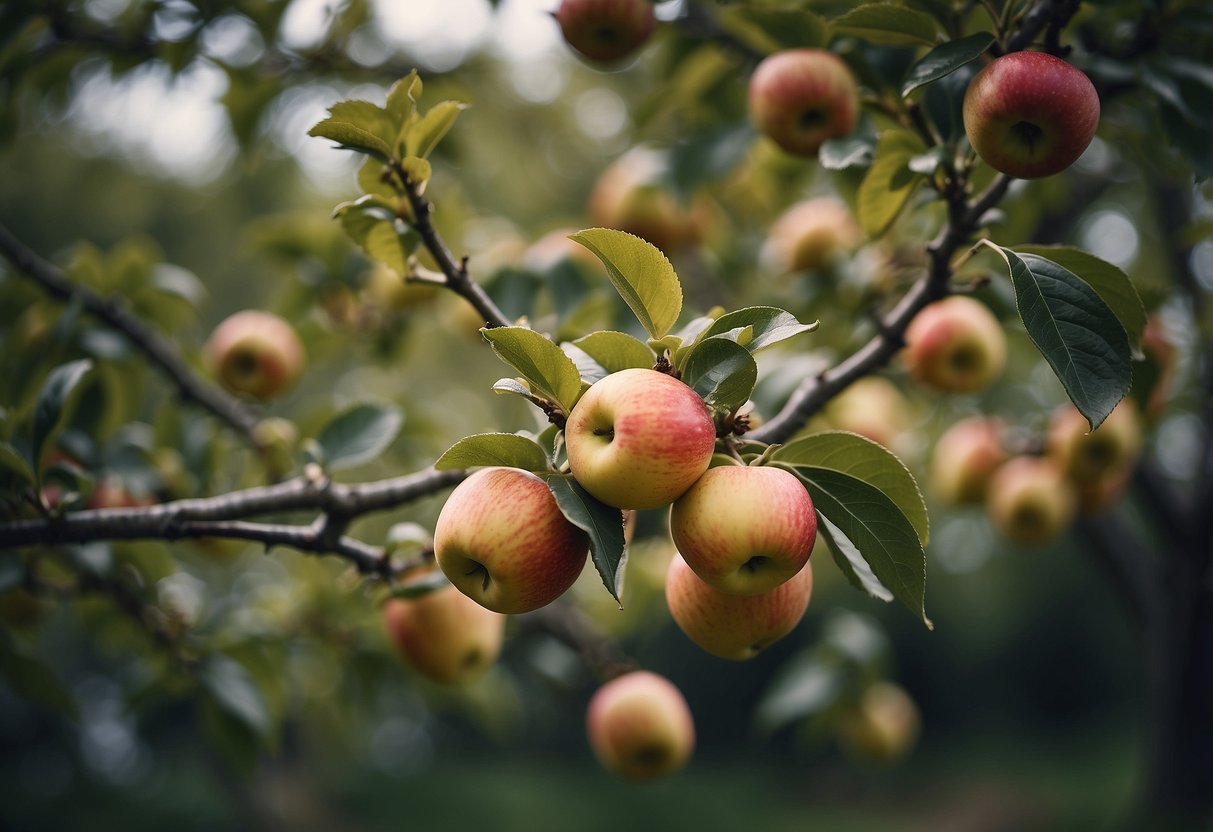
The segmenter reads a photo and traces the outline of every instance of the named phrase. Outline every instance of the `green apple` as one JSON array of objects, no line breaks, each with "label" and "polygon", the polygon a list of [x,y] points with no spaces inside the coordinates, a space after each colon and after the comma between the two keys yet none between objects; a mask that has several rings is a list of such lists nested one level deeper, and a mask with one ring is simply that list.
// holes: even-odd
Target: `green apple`
[{"label": "green apple", "polygon": [[844,750],[851,756],[868,762],[885,763],[897,760],[905,756],[913,746],[919,734],[921,721],[918,707],[902,687],[888,682],[877,682],[866,689],[856,705],[843,713],[839,725],[838,739]]},{"label": "green apple", "polygon": [[812,590],[812,570],[808,564],[787,581],[765,593],[747,596],[726,594],[708,585],[694,573],[681,556],[675,555],[668,569],[665,586],[667,604],[674,620],[690,640],[709,653],[729,660],[743,660],[751,658],[792,631],[806,612]]},{"label": "green apple", "polygon": [[997,318],[980,302],[967,296],[953,295],[926,307],[910,322],[905,335],[906,346],[901,353],[902,360],[911,377],[926,386],[942,392],[957,393],[973,393],[985,389],[1000,376],[1005,366],[1007,349],[1005,335]]},{"label": "green apple", "polygon": [[784,469],[764,466],[723,466],[710,469],[672,506],[669,522],[674,543],[689,567],[705,582],[721,592],[736,595],[760,595],[793,578],[808,562],[817,534],[816,514],[809,493],[797,477]]},{"label": "green apple", "polygon": [[390,640],[409,666],[426,677],[441,684],[455,685],[468,683],[479,677],[496,661],[503,643],[505,616],[486,609],[451,586],[444,586],[415,599],[392,598],[384,606],[384,623]]},{"label": "green apple", "polygon": [[589,540],[584,532],[565,519],[545,481],[529,472],[511,468],[495,467],[478,470],[457,486],[444,504],[435,527],[434,540],[435,555],[441,569],[456,588],[487,609],[504,614],[518,614],[538,609],[556,599],[573,584],[586,563]]},{"label": "green apple", "polygon": [[670,775],[683,767],[693,751],[695,739],[694,721],[684,697],[675,685],[663,677],[647,671],[633,671],[609,681],[597,690],[589,703],[586,720],[589,743],[596,757],[606,769],[629,780],[646,781]]},{"label": "green apple", "polygon": [[867,376],[854,382],[828,403],[823,413],[823,419],[814,427],[818,430],[827,428],[854,432],[892,450],[898,446],[903,435],[911,426],[914,418],[912,406],[900,389],[886,378],[875,376]]},{"label": "green apple", "polygon": [[1024,546],[1039,546],[1054,540],[1067,530],[1073,523],[1078,505],[1078,498],[1075,488],[1066,478],[1060,466],[1049,457],[1014,457],[997,469],[988,485],[986,508],[992,524],[1007,539]]},{"label": "green apple", "polygon": [[1094,86],[1084,73],[1061,59],[1047,53],[1020,51],[1001,56],[982,69],[969,84],[963,103],[963,120],[970,143],[981,159],[995,169],[1010,176],[1027,179],[1050,176],[1068,168],[1085,150],[1095,135],[1100,120],[1100,101]]},{"label": "green apple", "polygon": [[930,465],[930,483],[932,492],[940,502],[950,505],[984,502],[988,484],[994,472],[1009,456],[1004,447],[1005,426],[999,419],[986,417],[973,417],[959,421],[945,431],[933,448]]},{"label": "green apple", "polygon": [[303,346],[293,328],[285,321],[270,313],[257,310],[246,310],[234,314],[220,323],[212,333],[205,346],[205,354],[209,365],[220,383],[228,390],[265,400],[286,392],[300,376],[304,363]]},{"label": "green apple", "polygon": [[757,128],[788,153],[804,156],[815,156],[826,139],[846,136],[855,130],[859,109],[858,85],[850,69],[838,56],[827,50],[800,48],[778,52],[765,58],[758,66],[751,77],[748,94],[750,116]]},{"label": "green apple", "polygon": [[563,0],[554,15],[567,43],[584,56],[594,61],[608,63],[623,59],[639,49],[652,35],[656,25],[656,17],[651,0]]},{"label": "green apple", "polygon": [[772,226],[764,250],[764,257],[781,273],[816,270],[829,265],[854,248],[862,238],[859,227],[847,206],[835,197],[818,197],[794,204],[783,213]]},{"label": "green apple", "polygon": [[715,447],[716,431],[705,403],[689,386],[666,374],[648,369],[628,369],[609,375],[591,386],[572,409],[565,427],[565,444],[572,474],[579,484],[602,502],[623,509],[650,509],[667,505],[687,491],[706,470]]}]

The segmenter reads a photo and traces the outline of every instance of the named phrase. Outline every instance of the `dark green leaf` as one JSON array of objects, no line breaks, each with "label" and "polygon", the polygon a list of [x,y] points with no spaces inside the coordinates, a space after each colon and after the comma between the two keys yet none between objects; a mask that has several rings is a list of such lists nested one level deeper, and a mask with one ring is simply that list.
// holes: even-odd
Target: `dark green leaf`
[{"label": "dark green leaf", "polygon": [[0,441],[0,469],[15,475],[27,485],[33,485],[37,482],[35,475],[28,462],[14,446],[7,442]]},{"label": "dark green leaf", "polygon": [[879,139],[875,159],[859,189],[857,203],[857,214],[862,228],[869,236],[878,237],[889,228],[909,199],[922,177],[910,170],[909,165],[913,158],[926,151],[920,139],[908,131],[897,129],[885,130]]},{"label": "dark green leaf", "polygon": [[590,556],[605,586],[617,602],[621,602],[627,554],[625,543],[622,512],[599,501],[583,489],[571,476],[554,474],[544,477],[562,512],[571,523],[587,532],[590,540]]},{"label": "dark green leaf", "polygon": [[581,392],[582,386],[581,377],[573,361],[553,342],[542,334],[524,327],[497,327],[481,330],[482,334],[490,343],[495,353],[505,362],[519,371],[533,392],[558,404],[567,412],[571,410]]},{"label": "dark green leaf", "polygon": [[328,470],[338,470],[355,466],[373,460],[389,447],[399,433],[404,417],[399,409],[391,405],[375,403],[359,403],[345,410],[332,419],[317,435],[316,440],[323,450]]},{"label": "dark green leaf", "polygon": [[574,234],[570,238],[592,251],[606,265],[610,280],[651,337],[660,338],[666,334],[677,320],[682,308],[682,289],[674,269],[663,253],[645,240],[622,231],[593,227]]},{"label": "dark green leaf", "polygon": [[785,666],[763,695],[755,709],[754,718],[756,727],[766,735],[827,709],[844,693],[845,685],[841,667],[837,663],[824,661],[816,655],[810,655],[797,662]]},{"label": "dark green leaf", "polygon": [[823,143],[819,149],[818,158],[822,168],[829,170],[843,170],[855,167],[869,167],[874,159],[877,143],[875,137],[865,134],[856,133],[849,136],[830,139]]},{"label": "dark green leaf", "polygon": [[34,413],[31,454],[36,472],[40,469],[48,439],[61,423],[69,420],[76,397],[72,394],[79,389],[81,381],[94,365],[91,360],[83,359],[59,366],[50,373],[39,394]]},{"label": "dark green leaf", "polygon": [[223,711],[243,724],[259,737],[268,738],[273,730],[273,720],[264,696],[245,667],[230,657],[217,654],[208,658],[200,672],[201,682],[213,700]]},{"label": "dark green leaf", "polygon": [[839,431],[826,431],[793,441],[777,449],[771,456],[772,461],[796,466],[803,465],[833,470],[859,479],[881,490],[902,512],[915,528],[921,544],[925,547],[929,538],[929,521],[926,504],[917,483],[903,462],[883,446],[857,434]]},{"label": "dark green leaf", "polygon": [[690,350],[683,371],[682,380],[704,399],[714,409],[725,411],[735,410],[749,399],[757,379],[757,366],[749,350],[734,341],[721,338],[713,338],[702,341]]},{"label": "dark green leaf", "polygon": [[903,97],[907,96],[916,89],[946,76],[977,58],[987,50],[994,41],[994,37],[991,33],[981,32],[957,40],[949,41],[934,48],[912,66],[908,72],[901,91]]},{"label": "dark green leaf", "polygon": [[820,323],[802,324],[791,314],[779,308],[761,306],[745,308],[728,313],[717,319],[700,336],[701,341],[741,328],[750,328],[750,339],[743,345],[752,353],[786,339],[805,332],[811,332],[818,328]]},{"label": "dark green leaf", "polygon": [[505,433],[486,433],[466,437],[458,441],[440,456],[434,467],[439,470],[450,470],[484,466],[503,466],[538,472],[546,470],[550,467],[550,461],[544,449],[532,439],[517,434]]},{"label": "dark green leaf", "polygon": [[853,587],[887,603],[895,599],[892,592],[879,581],[861,554],[844,534],[824,516],[819,515],[819,533],[824,536],[836,565]]},{"label": "dark green leaf", "polygon": [[6,637],[0,636],[0,674],[14,693],[34,704],[45,707],[73,720],[78,719],[79,712],[78,704],[68,689],[46,665],[37,660],[18,653]]},{"label": "dark green leaf", "polygon": [[776,8],[746,5],[723,9],[719,17],[721,26],[728,32],[753,49],[768,54],[790,48],[823,47],[827,44],[829,25],[825,19],[807,10],[795,8]]},{"label": "dark green leaf", "polygon": [[1008,249],[998,248],[1008,265],[1015,292],[1018,311],[1033,342],[1054,370],[1075,405],[1095,429],[1124,397],[1132,381],[1131,353],[1126,332],[1111,309],[1088,284],[1060,265],[1034,254],[1019,255]]},{"label": "dark green leaf", "polygon": [[894,45],[916,45],[924,43],[933,46],[938,36],[938,29],[934,20],[928,15],[891,2],[876,2],[862,5],[850,10],[833,21],[833,28],[836,32],[855,35],[869,42]]},{"label": "dark green leaf", "polygon": [[613,373],[632,368],[651,369],[654,365],[656,357],[651,349],[641,341],[626,333],[610,331],[598,331],[577,339],[573,343],[592,358],[609,373]]}]

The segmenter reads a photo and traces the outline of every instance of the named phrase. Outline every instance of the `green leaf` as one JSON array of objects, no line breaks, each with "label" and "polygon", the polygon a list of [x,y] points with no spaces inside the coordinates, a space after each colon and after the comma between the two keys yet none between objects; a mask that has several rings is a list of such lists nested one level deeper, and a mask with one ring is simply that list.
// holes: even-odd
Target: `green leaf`
[{"label": "green leaf", "polygon": [[819,149],[818,158],[823,169],[830,170],[843,170],[855,167],[869,167],[873,161],[876,149],[876,140],[874,136],[860,133],[856,133],[848,136],[830,139],[824,142]]},{"label": "green leaf", "polygon": [[386,100],[386,109],[389,114],[397,123],[404,124],[413,116],[416,110],[416,105],[420,98],[423,90],[423,83],[417,71],[413,70],[406,76],[396,81],[389,90]]},{"label": "green leaf", "polygon": [[467,108],[467,104],[457,101],[444,101],[437,104],[415,123],[406,128],[404,132],[406,155],[426,158],[453,126],[460,113]]},{"label": "green leaf", "polygon": [[381,161],[387,162],[392,158],[394,141],[398,130],[397,124],[387,111],[367,101],[352,100],[339,102],[330,109],[330,116],[309,129],[308,135],[333,140],[341,147],[369,154]]},{"label": "green leaf", "polygon": [[154,267],[152,277],[152,286],[157,292],[181,299],[194,308],[200,307],[206,301],[207,291],[201,280],[191,271],[171,264],[161,263]]},{"label": "green leaf", "polygon": [[929,15],[891,2],[878,2],[858,6],[832,21],[834,32],[855,35],[869,42],[893,45],[935,45],[939,32],[936,23]]},{"label": "green leaf", "polygon": [[905,130],[892,129],[884,131],[878,142],[875,160],[858,190],[857,213],[862,229],[871,237],[877,237],[887,231],[923,178],[909,169],[909,164],[913,158],[925,152],[925,147],[917,136]]},{"label": "green leaf", "polygon": [[833,470],[859,479],[879,489],[894,502],[914,527],[921,543],[925,548],[929,538],[929,521],[926,504],[919,487],[908,469],[894,454],[879,444],[857,434],[840,431],[828,431],[811,435],[791,442],[777,449],[771,456],[772,461],[795,466],[803,465]]},{"label": "green leaf", "polygon": [[264,696],[248,671],[242,664],[229,657],[217,654],[207,658],[200,672],[200,680],[214,703],[227,714],[243,724],[259,737],[268,738],[273,732],[273,720]]},{"label": "green leaf", "polygon": [[34,472],[29,463],[15,447],[7,442],[0,441],[0,469],[15,475],[26,484],[31,486],[36,484],[36,478]]},{"label": "green leaf", "polygon": [[392,203],[387,200],[395,200],[397,196],[395,189],[382,177],[387,169],[379,160],[369,158],[361,165],[357,177],[357,182],[364,194],[382,197],[384,201],[382,203],[390,208]]},{"label": "green leaf", "polygon": [[521,373],[533,392],[558,404],[567,412],[571,410],[581,392],[582,384],[580,375],[573,361],[553,342],[542,334],[524,327],[499,327],[481,330],[483,337],[489,341],[498,357]]},{"label": "green leaf", "polygon": [[39,394],[35,407],[32,435],[31,455],[36,473],[40,469],[48,440],[59,425],[69,420],[77,397],[72,394],[80,388],[80,383],[93,366],[92,360],[82,359],[59,366],[50,373]]},{"label": "green leaf", "polygon": [[586,532],[590,541],[590,556],[606,588],[622,607],[621,599],[627,555],[624,537],[624,528],[622,512],[599,501],[583,489],[571,476],[553,474],[544,477],[561,511],[569,521]]},{"label": "green leaf", "polygon": [[748,328],[751,332],[749,340],[743,345],[752,353],[771,345],[805,332],[811,332],[818,328],[820,323],[802,324],[790,313],[775,307],[759,306],[743,308],[726,314],[715,320],[700,336],[699,341],[722,336],[726,333],[741,328]]},{"label": "green leaf", "polygon": [[850,475],[832,469],[807,466],[790,466],[806,485],[818,513],[836,527],[851,543],[871,569],[878,581],[930,628],[932,624],[925,614],[925,583],[926,563],[925,552],[914,527],[894,502],[878,488]]},{"label": "green leaf", "polygon": [[749,399],[757,380],[757,366],[749,350],[734,341],[721,338],[712,338],[700,342],[689,353],[682,374],[682,380],[704,399],[712,408],[723,411],[733,411]]},{"label": "green leaf", "polygon": [[421,241],[419,233],[396,217],[393,206],[385,198],[375,194],[367,194],[356,200],[338,205],[333,212],[347,234],[371,259],[382,262],[403,276],[410,273],[409,258],[417,248]]},{"label": "green leaf", "polygon": [[503,466],[538,472],[550,469],[550,461],[543,447],[528,437],[509,433],[486,433],[466,437],[458,441],[440,456],[434,467],[439,470],[449,470],[485,466]]},{"label": "green leaf", "polygon": [[789,48],[822,47],[828,45],[829,25],[825,19],[809,11],[795,8],[777,8],[750,6],[736,6],[722,10],[719,16],[720,26],[743,43],[760,52],[768,54]]},{"label": "green leaf", "polygon": [[908,71],[900,94],[905,97],[915,90],[950,74],[981,56],[993,43],[995,39],[991,33],[980,32],[957,40],[949,41],[934,48],[912,66]]},{"label": "green leaf", "polygon": [[0,674],[14,693],[32,703],[46,707],[59,714],[73,720],[79,717],[78,703],[63,682],[42,662],[17,652],[7,637],[0,636]]},{"label": "green leaf", "polygon": [[529,386],[524,380],[513,378],[503,378],[494,383],[492,388],[493,392],[500,394],[509,394],[521,396],[529,401],[533,395]]},{"label": "green leaf", "polygon": [[1086,282],[1056,263],[1034,254],[1018,255],[1010,250],[995,246],[1007,263],[1015,292],[1018,311],[1032,341],[1051,366],[1075,405],[1095,430],[1124,397],[1132,381],[1131,353],[1126,332],[1111,309]]},{"label": "green leaf", "polygon": [[1147,313],[1136,289],[1124,271],[1114,265],[1080,249],[1060,246],[1022,245],[1014,247],[1016,252],[1022,254],[1034,254],[1058,264],[1090,285],[1109,307],[1125,330],[1131,345],[1138,345],[1147,323]]},{"label": "green leaf", "polygon": [[383,453],[395,439],[403,422],[403,413],[393,405],[374,403],[359,403],[343,411],[323,427],[315,439],[323,450],[329,471],[356,466],[371,461]]},{"label": "green leaf", "polygon": [[445,574],[439,570],[426,573],[418,578],[409,580],[406,584],[392,589],[391,597],[410,599],[415,599],[451,585]]},{"label": "green leaf", "polygon": [[660,338],[667,334],[678,318],[682,307],[682,289],[673,267],[663,253],[645,240],[622,231],[593,227],[569,236],[592,252],[606,265],[611,282],[652,338]]},{"label": "green leaf", "polygon": [[625,333],[612,331],[598,331],[577,339],[571,342],[587,354],[610,374],[632,368],[652,369],[657,357],[648,346],[632,336]]},{"label": "green leaf", "polygon": [[824,536],[834,562],[853,587],[877,599],[887,603],[894,600],[893,593],[878,580],[861,554],[851,541],[836,526],[823,516],[819,515],[819,532]]}]

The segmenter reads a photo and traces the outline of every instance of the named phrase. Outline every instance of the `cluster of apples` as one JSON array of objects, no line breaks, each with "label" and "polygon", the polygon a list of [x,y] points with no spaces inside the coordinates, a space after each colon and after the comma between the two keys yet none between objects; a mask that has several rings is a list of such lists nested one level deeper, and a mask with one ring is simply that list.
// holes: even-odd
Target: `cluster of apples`
[{"label": "cluster of apples", "polygon": [[1046,433],[1043,455],[1011,454],[1007,448],[1007,428],[999,419],[976,416],[956,423],[944,433],[934,448],[931,464],[931,489],[942,503],[954,505],[984,503],[992,525],[1007,539],[1024,546],[1044,545],[1066,531],[1079,513],[1092,515],[1108,507],[1123,494],[1141,453],[1142,427],[1137,407],[1132,400],[1122,401],[1098,429],[1089,432],[1085,418],[1069,403],[1055,410]]}]

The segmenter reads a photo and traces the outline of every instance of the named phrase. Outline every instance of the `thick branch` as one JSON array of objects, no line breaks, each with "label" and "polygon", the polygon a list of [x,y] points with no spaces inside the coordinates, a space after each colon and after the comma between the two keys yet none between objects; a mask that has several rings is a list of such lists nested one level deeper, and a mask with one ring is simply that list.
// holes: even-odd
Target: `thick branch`
[{"label": "thick branch", "polygon": [[41,257],[0,224],[0,252],[20,271],[31,277],[53,296],[64,301],[77,300],[86,310],[112,328],[120,332],[172,381],[182,399],[196,403],[232,428],[255,447],[254,429],[260,418],[255,410],[195,373],[182,356],[175,344],[132,312],[120,298],[103,296],[84,286],[76,284],[61,270]]}]

